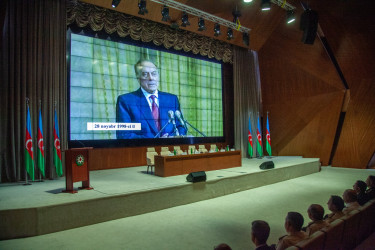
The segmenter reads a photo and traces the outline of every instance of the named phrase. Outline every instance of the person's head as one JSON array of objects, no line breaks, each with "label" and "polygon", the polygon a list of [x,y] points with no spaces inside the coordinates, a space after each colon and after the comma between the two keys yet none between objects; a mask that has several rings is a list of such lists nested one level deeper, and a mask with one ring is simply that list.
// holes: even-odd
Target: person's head
[{"label": "person's head", "polygon": [[134,67],[136,75],[137,78],[142,88],[146,91],[151,94],[155,93],[158,88],[159,82],[159,73],[158,69],[153,62],[146,60],[139,60],[135,65]]},{"label": "person's head", "polygon": [[366,185],[367,183],[368,188],[375,188],[375,176],[371,175],[370,174],[366,180]]},{"label": "person's head", "polygon": [[353,188],[356,192],[357,194],[361,193],[365,193],[366,189],[367,189],[367,185],[364,181],[360,180],[358,180],[354,183]]},{"label": "person's head", "polygon": [[270,233],[270,228],[267,222],[266,222],[262,220],[256,220],[252,222],[251,234],[253,243],[257,246],[266,243]]},{"label": "person's head", "polygon": [[302,225],[303,227],[304,220],[303,216],[300,213],[296,212],[288,212],[288,213],[285,220],[285,228],[288,233],[292,232],[296,232],[301,231]]},{"label": "person's head", "polygon": [[340,196],[332,195],[329,200],[327,204],[330,211],[335,212],[342,211],[345,206],[344,201]]},{"label": "person's head", "polygon": [[231,247],[228,245],[224,243],[223,243],[219,244],[219,245],[214,247],[214,250],[231,250]]},{"label": "person's head", "polygon": [[314,221],[323,220],[324,213],[324,209],[321,205],[317,204],[313,204],[311,205],[310,205],[307,211],[308,213],[309,218]]},{"label": "person's head", "polygon": [[357,196],[356,192],[352,189],[348,189],[344,191],[343,195],[343,199],[345,203],[349,203],[357,201]]}]

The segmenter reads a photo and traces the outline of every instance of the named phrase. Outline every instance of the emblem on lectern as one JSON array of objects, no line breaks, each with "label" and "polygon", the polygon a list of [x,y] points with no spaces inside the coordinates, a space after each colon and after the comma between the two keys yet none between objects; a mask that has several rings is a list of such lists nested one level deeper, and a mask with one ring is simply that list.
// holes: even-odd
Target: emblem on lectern
[{"label": "emblem on lectern", "polygon": [[82,166],[83,165],[85,160],[83,155],[78,155],[76,158],[76,165],[78,166]]}]

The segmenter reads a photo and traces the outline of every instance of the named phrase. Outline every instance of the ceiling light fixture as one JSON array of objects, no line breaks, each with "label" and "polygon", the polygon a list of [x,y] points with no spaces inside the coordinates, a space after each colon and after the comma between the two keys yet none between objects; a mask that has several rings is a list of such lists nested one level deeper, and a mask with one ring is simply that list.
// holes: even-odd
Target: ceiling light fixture
[{"label": "ceiling light fixture", "polygon": [[221,35],[220,26],[217,22],[214,26],[214,36],[216,36],[217,38],[217,36]]},{"label": "ceiling light fixture", "polygon": [[181,20],[182,22],[181,26],[183,27],[187,27],[186,26],[190,25],[190,23],[188,19],[188,14],[185,12],[183,12]]},{"label": "ceiling light fixture", "polygon": [[121,1],[122,0],[113,0],[112,3],[111,7],[112,6],[114,8],[116,8],[119,4]]},{"label": "ceiling light fixture", "polygon": [[230,28],[228,28],[227,33],[227,40],[231,40],[233,37],[233,30]]},{"label": "ceiling light fixture", "polygon": [[204,19],[203,18],[199,18],[198,25],[198,31],[201,31],[206,30],[205,23]]},{"label": "ceiling light fixture", "polygon": [[271,6],[270,0],[262,0],[261,6],[261,10],[263,11],[267,11],[270,10]]},{"label": "ceiling light fixture", "polygon": [[169,15],[169,9],[168,7],[164,5],[164,6],[161,12],[162,16],[162,21],[167,22],[171,19]]},{"label": "ceiling light fixture", "polygon": [[246,3],[252,2],[252,0],[242,0]]},{"label": "ceiling light fixture", "polygon": [[295,19],[295,14],[293,10],[288,10],[287,13],[287,22],[288,24],[294,22],[296,18]]},{"label": "ceiling light fixture", "polygon": [[138,14],[142,15],[146,15],[144,14],[149,12],[148,11],[146,8],[146,0],[139,0],[138,4],[139,10]]}]

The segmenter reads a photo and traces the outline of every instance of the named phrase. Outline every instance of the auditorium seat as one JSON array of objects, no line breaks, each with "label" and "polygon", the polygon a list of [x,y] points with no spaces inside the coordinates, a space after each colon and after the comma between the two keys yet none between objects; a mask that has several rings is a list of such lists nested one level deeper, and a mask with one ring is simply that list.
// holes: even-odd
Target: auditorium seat
[{"label": "auditorium seat", "polygon": [[318,232],[313,233],[310,237],[297,243],[298,244],[294,245],[300,249],[309,250],[319,250],[324,249],[325,237],[325,233],[321,231],[316,231]]},{"label": "auditorium seat", "polygon": [[342,240],[341,249],[353,249],[356,247],[357,243],[357,231],[358,231],[361,214],[359,210],[353,210],[348,214],[339,219],[344,220],[344,225],[343,236]]},{"label": "auditorium seat", "polygon": [[370,236],[374,230],[374,225],[375,219],[374,221],[375,209],[375,200],[371,200],[358,209],[360,211],[361,215],[360,221],[359,224],[360,225],[357,232],[357,245]]},{"label": "auditorium seat", "polygon": [[155,152],[155,150],[156,152],[155,147],[148,147],[147,150],[147,152]]},{"label": "auditorium seat", "polygon": [[205,145],[199,145],[199,149],[198,149],[200,153],[207,153],[208,151],[205,147]]},{"label": "auditorium seat", "polygon": [[147,173],[149,173],[149,168],[151,171],[152,174],[153,172],[153,168],[155,167],[154,158],[155,155],[158,155],[157,152],[148,152],[146,153],[147,161]]},{"label": "auditorium seat", "polygon": [[321,231],[325,233],[326,235],[325,240],[325,244],[324,248],[327,249],[332,250],[336,250],[340,249],[340,247],[342,239],[344,227],[344,221],[340,219],[336,219],[338,220],[333,221],[330,225],[321,229]]},{"label": "auditorium seat", "polygon": [[188,154],[194,153],[192,154],[194,154],[196,150],[196,149],[195,145],[189,145],[188,150]]}]

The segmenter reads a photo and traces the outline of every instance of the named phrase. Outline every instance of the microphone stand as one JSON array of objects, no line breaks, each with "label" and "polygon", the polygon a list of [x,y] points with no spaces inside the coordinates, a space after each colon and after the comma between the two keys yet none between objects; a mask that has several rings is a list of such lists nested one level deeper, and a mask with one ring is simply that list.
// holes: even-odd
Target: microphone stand
[{"label": "microphone stand", "polygon": [[191,127],[197,132],[203,136],[203,137],[207,137],[207,136],[192,125],[186,120],[184,120],[185,124],[187,124]]},{"label": "microphone stand", "polygon": [[155,138],[157,138],[164,129],[171,121],[171,119],[169,119],[169,120],[160,130],[154,137]]}]

